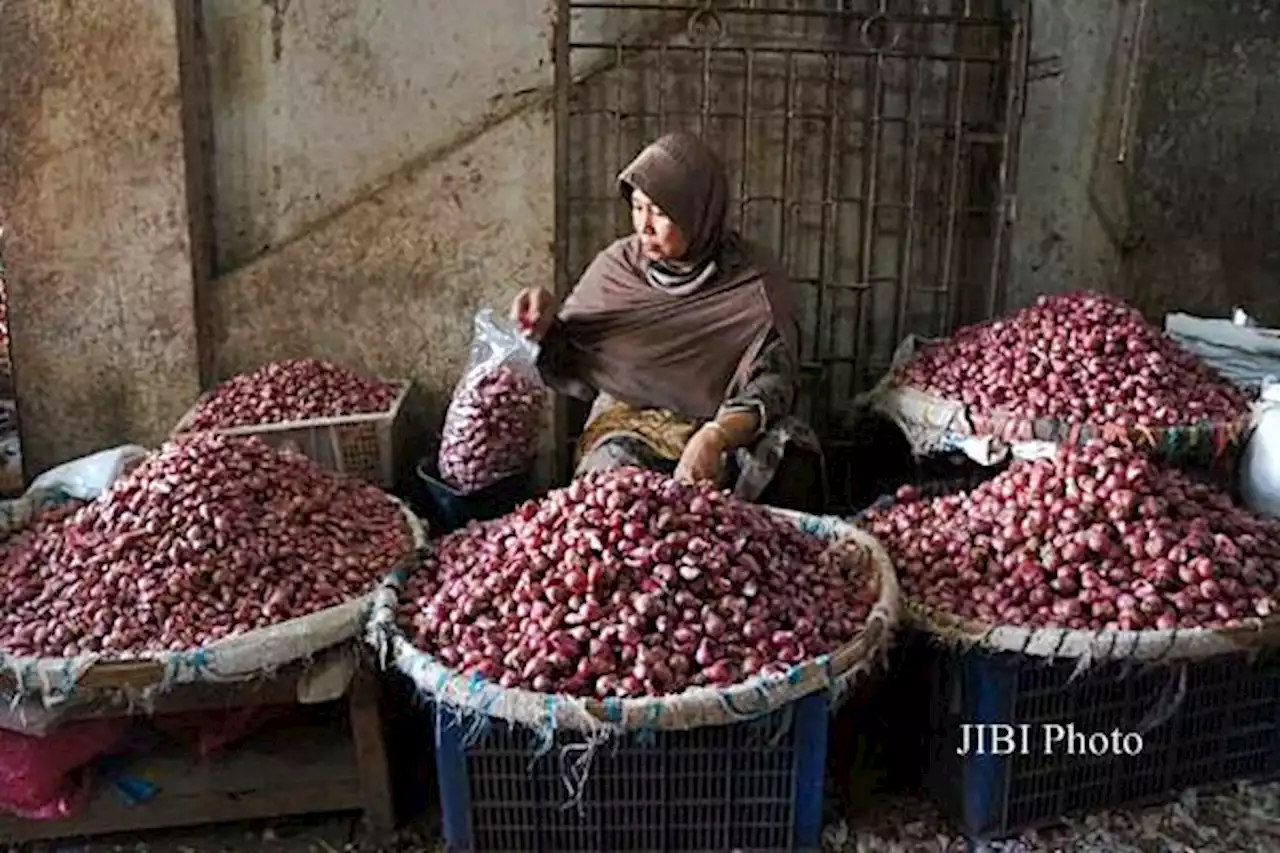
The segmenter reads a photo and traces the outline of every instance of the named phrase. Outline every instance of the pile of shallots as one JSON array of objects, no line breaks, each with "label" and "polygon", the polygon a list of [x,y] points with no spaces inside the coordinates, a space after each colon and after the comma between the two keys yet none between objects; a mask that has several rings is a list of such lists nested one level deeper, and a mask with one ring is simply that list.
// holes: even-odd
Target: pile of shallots
[{"label": "pile of shallots", "polygon": [[79,507],[41,514],[30,527],[10,539],[0,557],[0,651],[19,655],[65,656],[95,652],[119,658],[146,651],[186,649],[325,609],[365,594],[414,544],[401,508],[374,487],[328,474],[300,455],[275,450],[258,440],[205,433],[169,442],[95,500]]},{"label": "pile of shallots", "polygon": [[907,597],[941,611],[990,623],[1048,627],[1128,630],[1229,627],[1276,613],[1280,581],[1280,522],[1261,519],[1235,506],[1225,494],[1129,450],[1093,443],[1061,450],[1053,460],[1021,461],[971,492],[923,501],[907,487],[892,507],[870,513],[865,523],[889,551]]},{"label": "pile of shallots", "polygon": [[862,629],[878,595],[869,560],[856,548],[829,549],[827,543],[758,508],[704,486],[685,485],[651,472],[626,469],[589,475],[506,518],[460,531],[441,541],[433,557],[406,585],[398,620],[415,646],[459,670],[473,672],[504,686],[601,698],[675,694],[691,686],[732,684],[760,672],[776,671],[840,647]]},{"label": "pile of shallots", "polygon": [[546,400],[546,390],[533,368],[504,363],[491,370],[479,370],[463,380],[456,392],[446,416],[438,459],[438,468],[443,480],[463,493],[472,493],[527,470],[536,458],[539,428]]},{"label": "pile of shallots", "polygon": [[367,378],[347,368],[316,359],[296,359],[268,363],[251,372],[235,376],[217,386],[196,408],[183,426],[183,432],[191,432],[364,414],[384,413],[390,410],[398,394],[397,386],[379,380]]},{"label": "pile of shallots", "polygon": [[1114,424],[1123,427],[1155,427],[1185,425],[1203,421],[1233,421],[1247,414],[1248,401],[1235,386],[1149,325],[1137,311],[1117,300],[1091,292],[1041,297],[1037,304],[1003,319],[962,329],[948,340],[923,350],[903,368],[897,382],[961,402],[981,412],[1001,411],[1028,419],[1052,418],[1070,423]]}]

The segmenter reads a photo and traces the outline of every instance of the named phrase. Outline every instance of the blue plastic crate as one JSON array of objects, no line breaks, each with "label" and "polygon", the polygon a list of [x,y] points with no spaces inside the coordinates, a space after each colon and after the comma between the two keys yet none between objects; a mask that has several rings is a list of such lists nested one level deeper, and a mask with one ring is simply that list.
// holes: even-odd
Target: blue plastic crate
[{"label": "blue plastic crate", "polygon": [[[928,646],[917,638],[907,656],[917,672],[928,672],[929,686],[923,755],[925,788],[946,814],[973,839],[992,839],[1056,823],[1065,816],[1163,801],[1190,787],[1211,787],[1239,780],[1280,778],[1280,661],[1272,657],[1251,661],[1239,654],[1176,665],[1128,667],[1115,662],[1097,666],[1072,681],[1075,661],[1049,663],[1010,653],[962,652]],[[1045,754],[1037,730],[1045,724],[1075,724],[1078,732],[1145,729],[1143,751],[1138,756]],[[1003,723],[1031,725],[1032,749],[1029,754],[959,756],[963,723]]]},{"label": "blue plastic crate", "polygon": [[818,850],[820,842],[828,724],[828,697],[820,692],[753,722],[686,731],[633,734],[600,748],[590,766],[580,808],[567,805],[560,747],[574,742],[567,732],[548,753],[535,759],[537,739],[531,731],[494,720],[476,744],[465,747],[465,729],[445,713],[436,741],[436,766],[446,844],[451,851],[713,851]]}]

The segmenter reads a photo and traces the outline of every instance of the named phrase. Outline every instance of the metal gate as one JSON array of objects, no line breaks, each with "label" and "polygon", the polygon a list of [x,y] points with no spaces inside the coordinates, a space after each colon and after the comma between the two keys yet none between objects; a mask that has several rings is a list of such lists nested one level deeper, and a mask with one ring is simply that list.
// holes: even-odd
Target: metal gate
[{"label": "metal gate", "polygon": [[[880,378],[904,334],[935,336],[1001,311],[1026,59],[1026,0],[790,0],[595,2],[560,0],[556,36],[557,134],[557,287],[564,293],[597,251],[630,228],[629,214],[614,189],[614,175],[650,140],[674,128],[697,131],[720,151],[732,175],[734,224],[749,239],[772,249],[795,282],[801,313],[804,386],[801,411],[837,453],[851,397]],[[565,411],[558,420],[562,464],[566,464],[577,418]]]}]

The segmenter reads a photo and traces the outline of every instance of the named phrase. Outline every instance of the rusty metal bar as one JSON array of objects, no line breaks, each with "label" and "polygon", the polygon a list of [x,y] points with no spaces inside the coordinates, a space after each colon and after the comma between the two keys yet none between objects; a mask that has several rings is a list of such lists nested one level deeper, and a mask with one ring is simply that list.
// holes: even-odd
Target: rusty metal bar
[{"label": "rusty metal bar", "polygon": [[[571,0],[556,0],[552,45],[553,64],[555,77],[554,102],[555,123],[554,134],[554,155],[557,184],[554,200],[554,289],[558,299],[562,299],[569,291],[571,278],[568,241],[570,225],[567,185],[570,165],[570,88],[572,81],[570,41],[571,19]],[[552,410],[552,427],[555,438],[552,478],[565,481],[572,475],[572,457],[570,443],[565,440],[570,430],[568,399],[556,394]]]},{"label": "rusty metal bar", "polygon": [[750,169],[750,141],[753,112],[752,85],[754,69],[754,53],[749,50],[743,50],[744,70],[742,128],[741,141],[741,165],[738,184],[739,206],[739,228],[745,225],[749,198],[748,192],[749,186],[748,176]]},{"label": "rusty metal bar", "polygon": [[1005,296],[1004,289],[1011,252],[1011,233],[1017,210],[1017,197],[1016,192],[1021,125],[1025,104],[1028,70],[1030,62],[1029,0],[1015,0],[1014,20],[1010,37],[1011,66],[1007,91],[1004,137],[999,168],[999,205],[995,228],[986,312],[988,316],[995,316],[1004,309]]},{"label": "rusty metal bar", "polygon": [[665,94],[667,50],[665,44],[658,50],[658,71],[659,75],[658,84],[658,112],[657,117],[661,126],[665,126],[668,119]]},{"label": "rusty metal bar", "polygon": [[[616,49],[614,74],[616,78],[616,83],[614,92],[618,109],[614,124],[614,140],[616,156],[618,160],[617,165],[620,169],[627,156],[623,148],[623,124],[625,92],[624,87],[624,64],[625,58],[624,47],[619,44]],[[624,206],[620,205],[611,208],[614,212],[610,218],[615,221],[621,226],[625,223],[629,222],[631,218],[629,213],[623,213],[628,209]]]},{"label": "rusty metal bar", "polygon": [[[863,205],[867,199],[859,196],[833,196],[829,201],[817,199],[792,203],[801,208],[820,208],[829,203],[833,205]],[[976,216],[998,212],[1001,208],[1000,203],[988,205],[968,205],[958,208],[959,211]],[[589,196],[569,196],[569,200],[574,203],[615,203],[618,197],[613,194]],[[780,203],[782,199],[781,195],[759,194],[751,194],[746,197],[747,203]],[[906,211],[910,208],[908,203],[879,199],[876,206],[882,210],[891,210]]]},{"label": "rusty metal bar", "polygon": [[[824,140],[825,153],[822,169],[822,204],[820,213],[816,304],[815,311],[814,352],[821,353],[831,349],[831,343],[824,331],[830,332],[830,324],[823,322],[826,316],[828,279],[830,271],[829,254],[833,252],[839,231],[839,209],[833,200],[837,193],[835,182],[838,166],[840,117],[839,90],[841,57],[837,54],[828,56],[828,75],[826,84],[825,101],[829,117]],[[817,394],[826,407],[830,407],[831,381],[830,373],[824,372],[818,376]]]},{"label": "rusty metal bar", "polygon": [[[964,142],[963,119],[967,89],[967,66],[962,60],[957,70],[958,78],[952,103],[953,115],[953,144],[949,172],[949,182],[943,262],[942,286],[947,292],[947,303],[944,327],[949,330],[955,327],[959,308],[959,289],[952,287],[956,250],[957,211],[959,202],[961,171]],[[966,15],[970,9],[971,0],[964,0],[963,5]]]},{"label": "rusty metal bar", "polygon": [[[842,22],[851,21],[857,24],[880,17],[887,17],[891,23],[948,23],[972,26],[998,26],[1007,25],[1008,21],[998,17],[976,17],[966,18],[942,14],[923,15],[864,13],[841,9],[813,9],[797,8],[793,5],[785,10],[758,7],[754,1],[745,6],[716,4],[714,8],[718,15],[766,16],[782,16],[800,19],[809,18],[838,19]],[[647,3],[625,2],[578,2],[572,4],[575,9],[589,10],[634,11],[693,14],[705,10],[705,4]]]},{"label": "rusty metal bar", "polygon": [[704,50],[702,60],[702,86],[701,90],[702,96],[698,123],[699,135],[706,135],[707,129],[708,117],[711,111],[711,63],[712,51],[708,45]]},{"label": "rusty metal bar", "polygon": [[[623,111],[619,117],[626,119],[646,119],[680,117],[696,117],[703,114],[700,109],[678,110],[659,112],[641,110]],[[1004,145],[1004,133],[985,133],[976,128],[985,127],[985,123],[965,122],[966,138],[972,143],[990,144],[1000,146]],[[796,110],[791,117],[799,121],[828,122],[829,116],[825,111],[810,111]],[[574,109],[571,115],[578,116],[602,115],[613,116],[618,115],[618,111],[607,107]],[[785,110],[753,110],[752,115],[755,120],[781,119],[786,116]],[[924,129],[951,130],[954,122],[919,119],[918,126]],[[735,120],[742,118],[742,114],[730,111],[712,111],[706,115],[711,119],[722,120]],[[908,118],[892,116],[882,116],[881,125],[907,124]],[[829,52],[824,57],[838,56],[843,59],[848,58],[848,54]],[[739,52],[754,56],[750,49],[744,49]],[[906,58],[905,62],[915,62],[914,58]]]},{"label": "rusty metal bar", "polygon": [[[859,279],[865,282],[872,277],[874,268],[881,131],[884,92],[883,55],[877,55],[870,64],[871,88],[870,100],[872,114],[864,126],[863,197],[859,262]],[[855,326],[857,337],[855,350],[858,364],[865,365],[871,343],[874,314],[874,289],[869,288],[858,295]],[[880,0],[879,9],[885,11],[887,0]],[[848,389],[851,395],[857,387]],[[863,35],[868,34],[864,27]]]},{"label": "rusty metal bar", "polygon": [[912,263],[916,222],[922,122],[921,118],[924,69],[922,59],[909,62],[908,70],[914,69],[914,79],[907,91],[908,132],[906,142],[908,152],[904,160],[904,179],[907,190],[903,243],[900,255],[899,276],[895,320],[894,339],[899,340],[904,336],[907,325],[907,313],[910,301]]},{"label": "rusty metal bar", "polygon": [[[832,52],[851,57],[920,58],[948,62],[964,61],[971,64],[999,66],[1003,61],[997,57],[978,55],[961,55],[941,53],[916,53],[892,50],[873,50],[851,47],[830,48],[806,46],[774,42],[767,42],[751,47],[756,53],[789,53],[799,56],[822,56]],[[735,52],[741,48],[676,44],[661,42],[642,42],[633,41],[625,43],[629,51],[657,51],[662,48],[675,53],[701,53],[708,50],[714,53]],[[570,49],[599,50],[612,50],[618,45],[615,41],[572,41]]]},{"label": "rusty metal bar", "polygon": [[786,56],[785,95],[785,111],[783,133],[783,147],[781,159],[782,178],[780,203],[781,207],[781,216],[779,226],[779,262],[787,269],[792,254],[789,245],[791,208],[790,199],[792,132],[792,114],[794,110],[795,84],[795,56],[787,52]]}]

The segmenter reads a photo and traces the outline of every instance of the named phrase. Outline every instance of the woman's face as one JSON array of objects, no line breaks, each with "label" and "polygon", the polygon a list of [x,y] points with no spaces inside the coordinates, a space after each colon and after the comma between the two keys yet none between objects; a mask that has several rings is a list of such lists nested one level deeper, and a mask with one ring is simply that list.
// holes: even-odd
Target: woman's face
[{"label": "woman's face", "polygon": [[633,228],[640,239],[643,253],[651,261],[669,261],[678,260],[684,256],[688,249],[688,243],[674,222],[654,202],[638,189],[633,189],[631,196],[631,205]]}]

